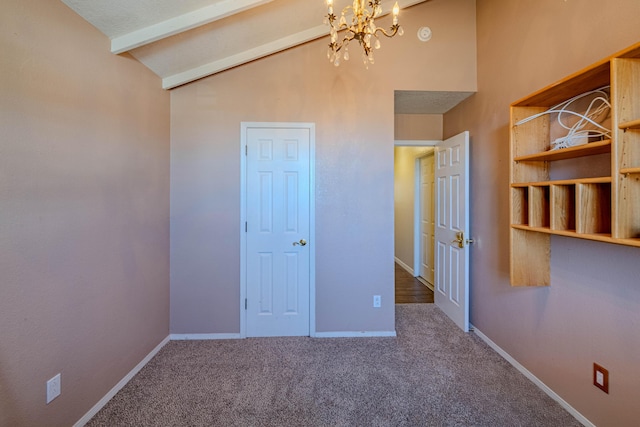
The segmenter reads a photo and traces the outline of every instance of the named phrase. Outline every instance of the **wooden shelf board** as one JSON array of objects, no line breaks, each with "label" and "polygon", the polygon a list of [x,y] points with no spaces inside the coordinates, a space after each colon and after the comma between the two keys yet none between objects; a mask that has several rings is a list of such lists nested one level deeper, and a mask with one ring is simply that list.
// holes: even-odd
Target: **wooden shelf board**
[{"label": "wooden shelf board", "polygon": [[611,56],[613,58],[619,57],[626,58],[640,58],[640,42],[637,43],[627,48],[622,50]]},{"label": "wooden shelf board", "polygon": [[614,58],[640,58],[640,42],[616,53],[572,74],[561,80],[535,92],[511,104],[513,106],[528,106],[551,107],[569,99],[577,94],[583,93],[610,84],[610,60]]},{"label": "wooden shelf board", "polygon": [[630,246],[640,247],[640,238],[628,238],[626,239],[615,239],[621,243],[622,244]]},{"label": "wooden shelf board", "polygon": [[553,84],[535,92],[527,97],[513,103],[512,106],[529,106],[550,107],[556,105],[569,99],[577,94],[587,92],[610,84],[610,58],[606,58]]},{"label": "wooden shelf board", "polygon": [[604,184],[613,182],[611,177],[596,177],[594,178],[584,178],[565,180],[546,181],[536,182],[531,182],[515,183],[511,184],[511,188],[519,188],[532,186],[535,187],[540,187],[556,185],[564,185],[587,184]]},{"label": "wooden shelf board", "polygon": [[640,129],[640,119],[630,121],[626,122],[622,122],[618,124],[619,129]]},{"label": "wooden shelf board", "polygon": [[598,241],[608,243],[640,247],[640,238],[627,238],[623,239],[613,238],[611,234],[607,233],[592,234],[582,233],[578,233],[573,230],[553,230],[548,227],[531,227],[527,225],[512,224],[511,227],[515,229],[542,233],[546,234],[557,235],[575,238]]},{"label": "wooden shelf board", "polygon": [[573,147],[556,150],[552,150],[534,154],[515,157],[514,161],[518,162],[529,161],[549,161],[562,160],[593,155],[611,153],[611,140],[604,140]]},{"label": "wooden shelf board", "polygon": [[631,168],[621,168],[620,171],[621,174],[640,174],[640,167],[635,167]]}]

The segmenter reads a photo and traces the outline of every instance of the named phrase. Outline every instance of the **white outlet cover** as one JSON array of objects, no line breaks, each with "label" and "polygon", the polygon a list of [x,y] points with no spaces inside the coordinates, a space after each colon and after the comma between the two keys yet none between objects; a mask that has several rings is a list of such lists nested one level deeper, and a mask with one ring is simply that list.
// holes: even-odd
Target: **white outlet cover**
[{"label": "white outlet cover", "polygon": [[604,376],[602,372],[598,371],[596,373],[596,381],[599,385],[604,386]]},{"label": "white outlet cover", "polygon": [[60,395],[61,391],[61,374],[57,374],[57,375],[47,381],[46,388],[47,394],[47,398],[46,403],[49,404],[53,400]]}]

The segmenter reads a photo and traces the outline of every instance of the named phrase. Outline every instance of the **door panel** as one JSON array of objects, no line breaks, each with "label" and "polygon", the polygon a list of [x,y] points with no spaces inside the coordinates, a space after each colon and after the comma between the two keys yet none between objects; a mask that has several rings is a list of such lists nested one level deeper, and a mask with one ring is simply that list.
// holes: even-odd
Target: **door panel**
[{"label": "door panel", "polygon": [[469,200],[468,131],[446,140],[436,146],[437,167],[435,172],[437,185],[436,195],[437,211],[437,221],[435,233],[437,243],[436,260],[436,282],[435,303],[462,329],[467,333],[469,326],[469,286],[468,249],[469,217],[468,212]]},{"label": "door panel", "polygon": [[450,228],[457,230],[464,230],[464,226],[461,224],[461,220],[460,203],[459,199],[461,195],[460,182],[460,175],[452,175],[449,180],[450,184],[449,189],[451,221]]},{"label": "door panel", "polygon": [[246,336],[299,336],[310,335],[310,252],[309,247],[310,243],[310,129],[306,128],[248,128],[246,136],[246,293]]},{"label": "door panel", "polygon": [[260,273],[258,277],[258,282],[260,298],[259,301],[260,305],[259,312],[261,314],[273,314],[273,284],[272,280],[273,276],[273,253],[260,253],[258,255],[259,259]]}]

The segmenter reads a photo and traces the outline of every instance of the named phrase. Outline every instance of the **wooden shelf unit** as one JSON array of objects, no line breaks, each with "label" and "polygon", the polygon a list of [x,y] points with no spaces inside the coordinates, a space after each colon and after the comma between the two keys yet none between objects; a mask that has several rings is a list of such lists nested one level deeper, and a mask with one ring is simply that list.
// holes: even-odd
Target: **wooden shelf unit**
[{"label": "wooden shelf unit", "polygon": [[[511,286],[550,286],[550,235],[557,235],[623,245],[640,247],[640,43],[633,46],[511,104],[510,146],[511,150],[510,175],[511,247]],[[612,139],[558,150],[550,150],[552,118],[545,115],[519,125],[513,125],[521,120],[544,111],[575,96],[610,84]],[[550,168],[555,162],[592,156],[589,161],[599,163],[607,169],[610,157],[610,175],[598,177],[581,176],[580,168],[565,165],[574,176],[560,180],[551,179]]]}]

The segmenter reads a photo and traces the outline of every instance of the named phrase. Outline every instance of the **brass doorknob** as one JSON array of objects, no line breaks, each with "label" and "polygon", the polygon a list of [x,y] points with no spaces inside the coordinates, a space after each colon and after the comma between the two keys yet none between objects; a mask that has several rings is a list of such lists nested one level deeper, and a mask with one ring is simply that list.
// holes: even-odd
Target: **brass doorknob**
[{"label": "brass doorknob", "polygon": [[456,243],[459,248],[464,248],[466,243],[466,245],[468,245],[474,243],[474,239],[465,239],[464,234],[465,233],[461,231],[456,233],[456,239],[451,242],[452,243]]},{"label": "brass doorknob", "polygon": [[457,243],[458,247],[460,248],[464,248],[464,239],[463,232],[457,232],[456,235],[456,239],[451,242],[452,243]]},{"label": "brass doorknob", "polygon": [[307,244],[306,240],[302,239],[298,242],[293,242],[293,246],[298,246],[296,245],[305,246]]}]

